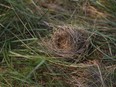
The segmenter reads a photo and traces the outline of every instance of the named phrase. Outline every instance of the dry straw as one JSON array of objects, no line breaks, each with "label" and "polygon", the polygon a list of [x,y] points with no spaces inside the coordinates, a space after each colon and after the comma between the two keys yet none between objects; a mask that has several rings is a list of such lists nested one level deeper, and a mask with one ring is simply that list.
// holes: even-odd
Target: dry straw
[{"label": "dry straw", "polygon": [[47,49],[50,54],[60,57],[66,58],[70,58],[79,57],[80,55],[82,56],[86,54],[88,49],[89,42],[88,40],[88,36],[87,32],[83,29],[77,29],[72,27],[66,26],[61,26],[53,28],[53,31],[49,38],[45,39],[44,40],[44,45]]}]

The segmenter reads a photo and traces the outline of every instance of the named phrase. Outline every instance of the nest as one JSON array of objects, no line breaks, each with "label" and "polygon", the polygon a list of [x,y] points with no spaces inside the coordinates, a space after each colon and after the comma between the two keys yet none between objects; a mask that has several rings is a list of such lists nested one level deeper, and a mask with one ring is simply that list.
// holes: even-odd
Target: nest
[{"label": "nest", "polygon": [[85,55],[85,54],[87,51],[89,43],[87,39],[88,39],[88,35],[87,32],[83,31],[85,30],[80,29],[76,29],[69,27],[59,27],[55,29],[51,35],[50,38],[47,39],[47,41],[45,41],[45,47],[48,49],[49,53],[50,53],[56,56],[67,58],[73,58],[81,55]]}]

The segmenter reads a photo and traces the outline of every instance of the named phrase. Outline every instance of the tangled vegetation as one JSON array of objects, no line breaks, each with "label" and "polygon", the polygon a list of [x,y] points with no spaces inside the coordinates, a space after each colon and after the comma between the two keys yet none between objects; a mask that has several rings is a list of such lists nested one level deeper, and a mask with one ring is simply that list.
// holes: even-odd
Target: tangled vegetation
[{"label": "tangled vegetation", "polygon": [[0,3],[0,87],[116,87],[116,0],[1,0]]}]

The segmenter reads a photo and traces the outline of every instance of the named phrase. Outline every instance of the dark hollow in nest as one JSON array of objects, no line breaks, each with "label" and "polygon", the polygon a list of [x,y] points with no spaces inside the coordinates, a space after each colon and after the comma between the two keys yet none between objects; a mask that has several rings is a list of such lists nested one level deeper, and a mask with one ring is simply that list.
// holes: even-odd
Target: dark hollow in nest
[{"label": "dark hollow in nest", "polygon": [[56,56],[67,58],[73,58],[81,55],[82,56],[86,54],[88,49],[89,42],[88,39],[88,35],[86,31],[81,29],[74,29],[70,27],[57,27],[59,28],[55,29],[50,37],[46,43],[45,41],[46,45],[45,45],[50,53]]}]

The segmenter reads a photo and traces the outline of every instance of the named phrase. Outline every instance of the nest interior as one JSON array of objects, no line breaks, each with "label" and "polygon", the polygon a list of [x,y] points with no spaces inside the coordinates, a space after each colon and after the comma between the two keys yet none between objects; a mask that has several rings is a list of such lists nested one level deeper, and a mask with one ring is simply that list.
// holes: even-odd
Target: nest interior
[{"label": "nest interior", "polygon": [[84,53],[84,56],[87,51],[89,43],[88,39],[88,35],[86,31],[81,29],[75,29],[70,27],[66,27],[62,26],[64,27],[59,27],[53,30],[53,32],[47,42],[45,42],[46,44],[46,46],[49,51],[50,52],[55,55],[62,57],[68,58],[71,57],[69,58],[80,56],[78,55],[83,55]]}]

